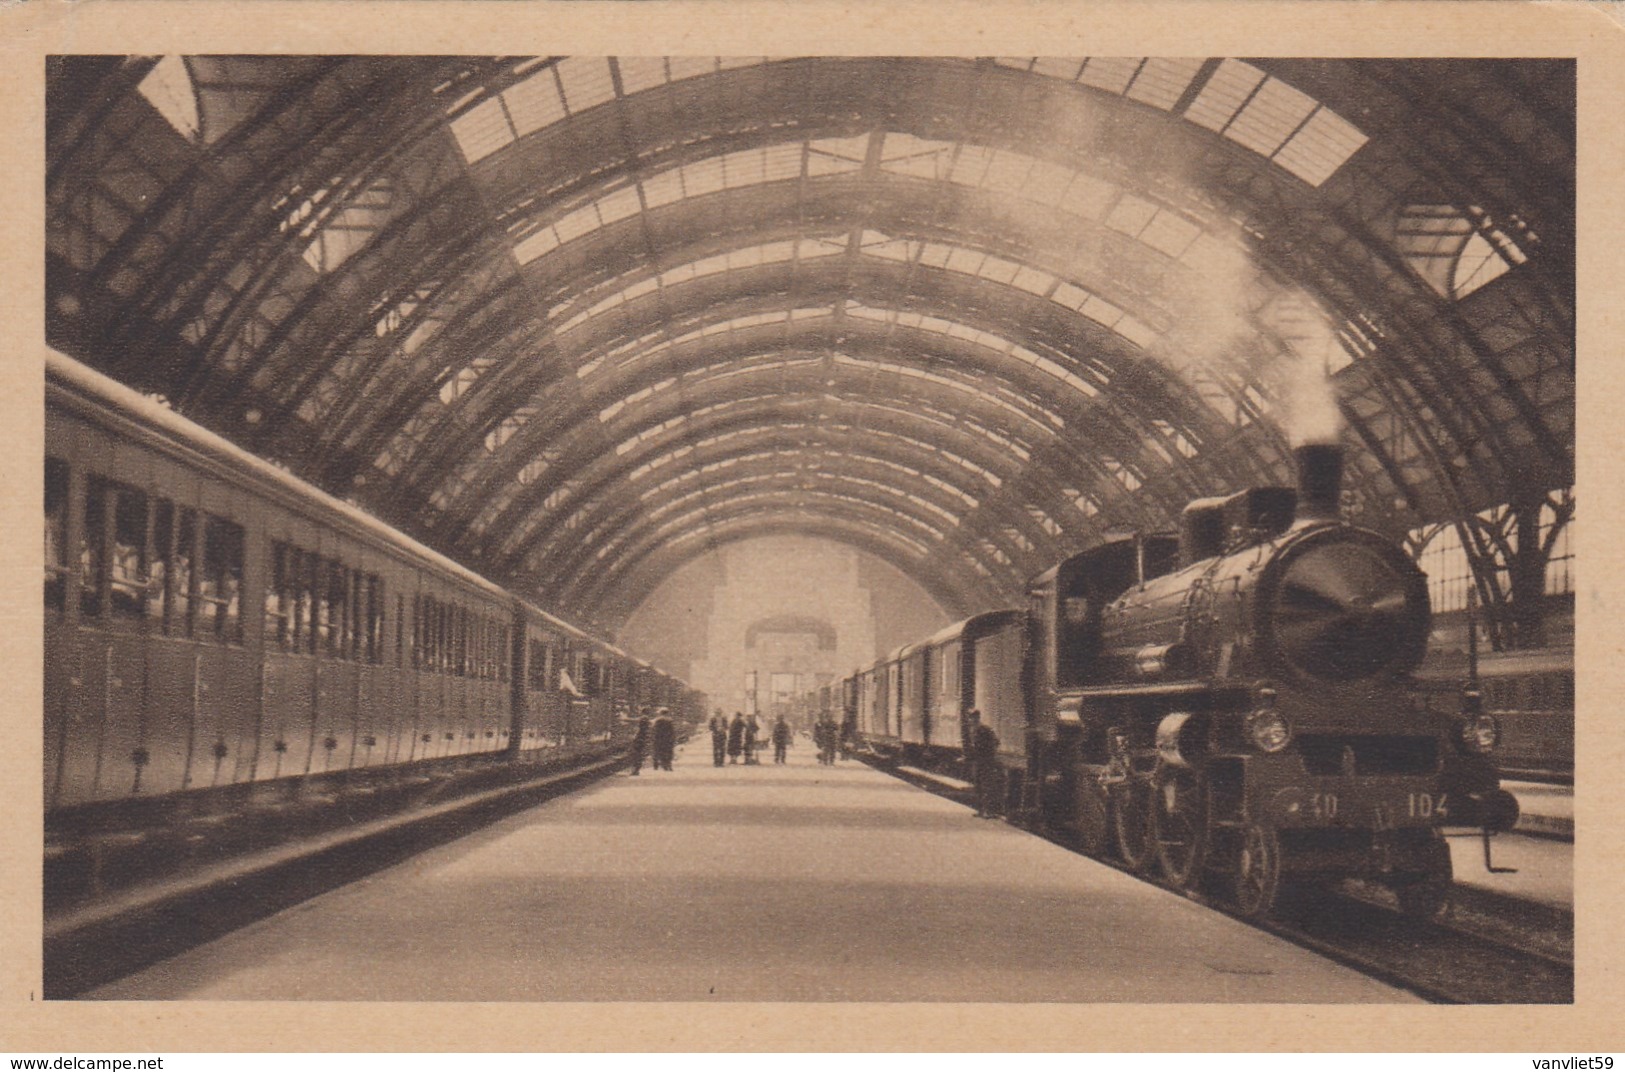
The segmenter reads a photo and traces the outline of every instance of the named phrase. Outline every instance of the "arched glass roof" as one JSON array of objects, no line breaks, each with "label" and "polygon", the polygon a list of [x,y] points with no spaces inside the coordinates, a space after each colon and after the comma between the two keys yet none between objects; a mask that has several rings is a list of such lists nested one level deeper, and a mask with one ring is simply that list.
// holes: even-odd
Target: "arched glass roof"
[{"label": "arched glass roof", "polygon": [[65,58],[53,70],[47,191],[50,339],[279,462],[579,617],[625,614],[653,576],[714,543],[802,526],[873,549],[910,571],[957,612],[1017,593],[1024,572],[1119,526],[1165,523],[1189,497],[1282,476],[1293,438],[1343,431],[1361,520],[1400,533],[1573,481],[1573,67],[1558,61],[1390,61],[1145,57],[1041,58],[237,57]]}]

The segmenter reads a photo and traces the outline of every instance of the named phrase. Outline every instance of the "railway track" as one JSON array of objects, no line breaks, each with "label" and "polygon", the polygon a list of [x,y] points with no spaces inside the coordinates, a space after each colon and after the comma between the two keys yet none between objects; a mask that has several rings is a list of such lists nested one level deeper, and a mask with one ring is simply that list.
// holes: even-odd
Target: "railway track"
[{"label": "railway track", "polygon": [[[1530,933],[1528,921],[1508,917],[1510,903],[1475,900],[1469,911],[1455,913],[1440,922],[1426,923],[1408,919],[1383,903],[1381,894],[1351,886],[1322,891],[1287,918],[1256,922],[1237,915],[1221,898],[1198,891],[1172,891],[1429,1001],[1444,1004],[1565,1004],[1574,1001],[1574,970],[1567,936]],[[885,773],[949,799],[970,805],[973,796],[966,783],[917,768],[893,766],[871,756],[862,759]],[[1090,858],[1137,878],[1169,889],[1152,877],[1128,869],[1109,859]],[[1063,835],[1042,831],[1029,831],[1073,852],[1081,851]],[[1562,927],[1558,919],[1543,919],[1544,927]]]}]

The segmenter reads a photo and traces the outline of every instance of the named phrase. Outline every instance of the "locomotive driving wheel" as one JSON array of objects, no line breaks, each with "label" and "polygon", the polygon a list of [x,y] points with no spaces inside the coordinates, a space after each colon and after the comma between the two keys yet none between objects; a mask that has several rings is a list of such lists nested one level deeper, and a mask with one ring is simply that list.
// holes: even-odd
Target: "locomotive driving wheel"
[{"label": "locomotive driving wheel", "polygon": [[1424,871],[1404,881],[1396,881],[1393,886],[1401,912],[1412,919],[1431,921],[1440,917],[1448,905],[1453,884],[1453,867],[1448,847],[1443,838],[1434,838],[1427,845],[1423,853]]},{"label": "locomotive driving wheel", "polygon": [[1131,871],[1142,872],[1149,868],[1155,855],[1152,829],[1153,791],[1151,775],[1135,772],[1115,788],[1112,797],[1113,827],[1117,852],[1124,863]]},{"label": "locomotive driving wheel", "polygon": [[1193,888],[1201,878],[1207,854],[1207,841],[1205,795],[1200,777],[1194,770],[1166,767],[1159,771],[1153,782],[1151,817],[1151,830],[1157,858],[1163,875],[1169,884],[1179,889]]},{"label": "locomotive driving wheel", "polygon": [[1237,907],[1242,915],[1257,919],[1267,917],[1276,905],[1281,893],[1281,849],[1278,835],[1274,827],[1254,822],[1245,827],[1235,869],[1233,891]]}]

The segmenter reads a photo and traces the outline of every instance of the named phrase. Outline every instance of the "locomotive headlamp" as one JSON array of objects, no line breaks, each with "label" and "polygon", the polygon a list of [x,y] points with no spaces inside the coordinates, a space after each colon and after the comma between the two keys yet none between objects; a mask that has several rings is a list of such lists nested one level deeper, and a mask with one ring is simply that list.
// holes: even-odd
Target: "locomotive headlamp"
[{"label": "locomotive headlamp", "polygon": [[1279,753],[1289,745],[1292,737],[1291,726],[1285,717],[1273,708],[1265,707],[1251,712],[1245,720],[1245,732],[1256,748],[1267,754]]},{"label": "locomotive headlamp", "polygon": [[1466,750],[1482,754],[1493,751],[1499,744],[1501,732],[1498,721],[1492,714],[1481,713],[1465,719],[1461,725],[1461,741]]}]

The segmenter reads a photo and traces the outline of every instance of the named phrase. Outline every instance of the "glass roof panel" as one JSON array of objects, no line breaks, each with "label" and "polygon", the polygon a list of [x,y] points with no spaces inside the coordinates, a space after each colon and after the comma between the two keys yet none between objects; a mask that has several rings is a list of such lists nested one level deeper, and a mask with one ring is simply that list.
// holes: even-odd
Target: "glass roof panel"
[{"label": "glass roof panel", "polygon": [[200,130],[196,93],[190,73],[180,55],[164,55],[139,83],[138,90],[176,130],[189,140],[196,141]]},{"label": "glass roof panel", "polygon": [[715,57],[674,57],[668,57],[670,80],[674,82],[701,75],[715,73],[717,66]]},{"label": "glass roof panel", "polygon": [[451,122],[451,129],[467,161],[471,164],[512,143],[516,137],[501,100],[498,96],[483,102]]},{"label": "glass roof panel", "polygon": [[1205,61],[1198,58],[1149,58],[1125,94],[1128,98],[1168,110],[1178,101]]},{"label": "glass roof panel", "polygon": [[1032,69],[1034,73],[1071,82],[1075,81],[1083,66],[1083,60],[1075,57],[1069,58],[1043,57],[1037,59],[1033,64]]},{"label": "glass roof panel", "polygon": [[1274,157],[1277,163],[1313,186],[1319,186],[1368,141],[1367,136],[1334,112],[1322,105]]},{"label": "glass roof panel", "polygon": [[643,90],[664,84],[667,80],[665,59],[661,57],[618,57],[617,62],[624,94],[631,95]]},{"label": "glass roof panel", "polygon": [[577,114],[614,98],[614,91],[608,59],[600,57],[571,57],[561,61],[556,68],[564,93],[565,102],[571,114]]},{"label": "glass roof panel", "polygon": [[1317,106],[1314,100],[1296,89],[1274,78],[1268,78],[1248,103],[1233,120],[1224,135],[1262,155],[1271,156],[1280,148]]},{"label": "glass roof panel", "polygon": [[1142,62],[1142,58],[1110,57],[1090,57],[1078,79],[1081,83],[1116,94],[1121,94],[1134,77]]},{"label": "glass roof panel", "polygon": [[506,107],[518,136],[522,137],[564,118],[567,114],[552,66],[538,71],[529,78],[505,91],[500,98]]},{"label": "glass roof panel", "polygon": [[1265,77],[1264,72],[1245,62],[1233,59],[1225,59],[1184,113],[1185,118],[1198,125],[1221,133]]}]

